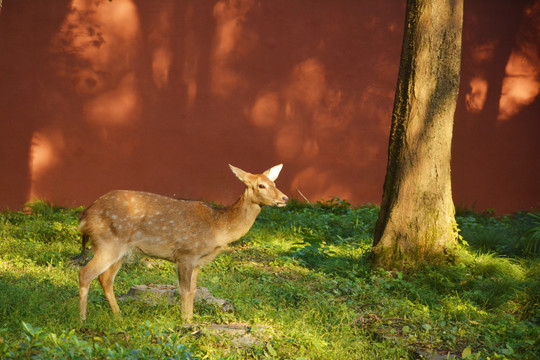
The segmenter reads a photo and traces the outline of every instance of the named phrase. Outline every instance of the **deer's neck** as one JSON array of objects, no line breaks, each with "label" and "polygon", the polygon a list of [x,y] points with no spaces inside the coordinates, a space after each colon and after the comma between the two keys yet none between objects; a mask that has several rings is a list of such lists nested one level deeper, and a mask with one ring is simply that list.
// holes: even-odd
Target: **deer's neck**
[{"label": "deer's neck", "polygon": [[221,218],[221,229],[227,234],[226,241],[228,243],[235,241],[247,233],[255,221],[261,210],[260,205],[253,203],[250,199],[251,197],[249,191],[251,190],[247,187],[242,196],[232,205],[226,208]]}]

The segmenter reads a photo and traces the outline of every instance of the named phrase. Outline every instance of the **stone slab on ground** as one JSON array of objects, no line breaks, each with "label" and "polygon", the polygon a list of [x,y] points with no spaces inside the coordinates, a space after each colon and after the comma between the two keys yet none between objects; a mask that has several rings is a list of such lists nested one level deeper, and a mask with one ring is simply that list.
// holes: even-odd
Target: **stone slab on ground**
[{"label": "stone slab on ground", "polygon": [[[248,349],[258,345],[264,345],[264,340],[261,339],[262,334],[259,330],[256,333],[252,332],[252,328],[250,324],[236,323],[229,324],[186,324],[182,326],[187,329],[194,328],[192,335],[203,335],[205,331],[213,334],[225,336],[230,339],[232,346],[239,348]],[[120,296],[118,300],[124,300],[135,299],[143,301],[151,305],[155,305],[159,302],[163,301],[171,303],[175,303],[179,301],[179,296],[177,296],[177,287],[174,285],[152,284],[146,285],[135,285],[130,288],[127,294]],[[219,298],[212,295],[208,288],[204,287],[198,287],[194,297],[194,302],[199,302],[203,301],[214,305],[229,313],[235,310],[229,301]],[[256,328],[261,329],[261,327]]]},{"label": "stone slab on ground", "polygon": [[182,327],[187,328],[196,328],[191,334],[194,335],[203,335],[204,331],[217,335],[224,336],[230,339],[233,346],[239,348],[248,349],[258,345],[264,345],[265,342],[262,338],[263,334],[266,330],[266,327],[256,327],[260,330],[252,333],[252,326],[244,323],[231,323],[227,324],[202,324],[198,325],[192,324],[187,324]]},{"label": "stone slab on ground", "polygon": [[[165,301],[170,303],[174,303],[178,301],[177,292],[177,287],[174,285],[152,284],[146,285],[135,285],[130,288],[127,294],[120,296],[118,300],[139,299],[151,305],[155,305],[160,301]],[[194,302],[205,302],[216,306],[227,312],[232,312],[234,309],[231,303],[225,299],[216,297],[211,294],[208,288],[204,287],[197,287],[197,288],[194,298]]]}]

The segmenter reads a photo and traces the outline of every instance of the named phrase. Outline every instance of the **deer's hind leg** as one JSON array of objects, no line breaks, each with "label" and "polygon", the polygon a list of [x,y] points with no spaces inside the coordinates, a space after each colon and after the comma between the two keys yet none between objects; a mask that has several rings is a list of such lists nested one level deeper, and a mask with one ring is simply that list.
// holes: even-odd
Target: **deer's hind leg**
[{"label": "deer's hind leg", "polygon": [[99,274],[99,280],[102,287],[105,293],[105,295],[109,303],[113,313],[117,313],[121,311],[120,310],[116,300],[113,288],[114,281],[115,277],[123,262],[123,259],[121,258],[104,271],[100,276]]},{"label": "deer's hind leg", "polygon": [[[80,304],[79,308],[81,321],[86,319],[87,301],[89,287],[92,280],[103,273],[108,270],[107,275],[104,276],[102,284],[110,304],[114,311],[119,308],[112,294],[113,301],[112,304],[107,293],[112,293],[112,281],[122,263],[121,260],[125,252],[112,246],[101,246],[95,249],[94,257],[80,270],[79,277],[79,282],[80,288],[79,292],[80,298]],[[108,285],[109,280],[111,280],[110,288],[105,286],[103,284],[104,283]],[[107,270],[111,267],[113,269]],[[100,276],[100,282],[102,281]]]}]

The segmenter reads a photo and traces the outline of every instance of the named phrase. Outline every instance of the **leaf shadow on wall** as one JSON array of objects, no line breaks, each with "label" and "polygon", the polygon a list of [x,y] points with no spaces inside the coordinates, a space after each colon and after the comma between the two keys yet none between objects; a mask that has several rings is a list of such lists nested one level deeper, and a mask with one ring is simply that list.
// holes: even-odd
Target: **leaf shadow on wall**
[{"label": "leaf shadow on wall", "polygon": [[[281,162],[287,165],[277,184],[290,195],[297,186],[313,201],[323,197],[340,196],[361,202],[379,201],[384,176],[387,140],[399,55],[404,7],[398,8],[389,16],[386,2],[318,3],[295,5],[287,1],[265,2],[249,1],[184,2],[168,1],[155,2],[123,0],[108,2],[73,0],[55,34],[50,33],[49,49],[42,54],[44,66],[33,74],[39,85],[32,96],[38,110],[25,121],[31,143],[30,177],[27,198],[34,196],[69,206],[87,204],[101,194],[114,188],[129,188],[230,203],[242,188],[225,165],[231,163],[251,171],[259,171]],[[37,25],[26,22],[22,10],[19,26],[33,28]],[[59,10],[52,4],[45,19]],[[26,48],[24,57],[33,52]]]},{"label": "leaf shadow on wall", "polygon": [[[34,130],[44,124],[43,112],[40,106],[41,91],[54,78],[46,69],[47,65],[45,60],[48,55],[48,41],[55,33],[62,20],[68,12],[68,1],[58,1],[53,4],[42,2],[31,3],[16,1],[4,1],[0,10],[0,136],[0,164],[2,164],[0,207],[20,208],[28,199],[31,184],[30,151]],[[44,13],[49,14],[46,22],[38,21]],[[37,23],[41,26],[24,26]]]},{"label": "leaf shadow on wall", "polygon": [[[481,1],[465,2],[462,66],[462,72],[454,132],[452,168],[455,205],[482,210],[487,207],[494,208],[499,213],[505,213],[514,209],[527,209],[540,195],[540,164],[531,160],[540,150],[538,135],[540,107],[539,90],[540,56],[540,0],[509,2],[502,1],[486,3]],[[505,14],[505,19],[493,27],[493,14]]]}]

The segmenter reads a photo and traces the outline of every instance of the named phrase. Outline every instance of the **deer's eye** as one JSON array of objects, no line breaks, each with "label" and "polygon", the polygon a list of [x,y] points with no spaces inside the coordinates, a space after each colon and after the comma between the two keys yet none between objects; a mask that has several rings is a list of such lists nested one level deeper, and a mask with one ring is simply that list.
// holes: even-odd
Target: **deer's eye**
[{"label": "deer's eye", "polygon": [[263,184],[259,184],[258,186],[260,189],[264,189],[267,187]]}]

